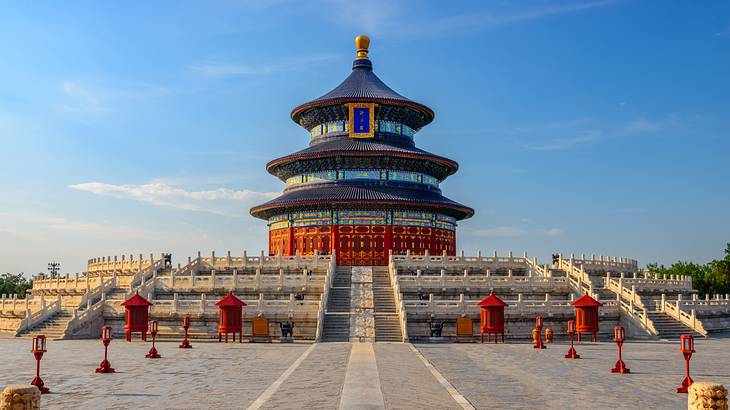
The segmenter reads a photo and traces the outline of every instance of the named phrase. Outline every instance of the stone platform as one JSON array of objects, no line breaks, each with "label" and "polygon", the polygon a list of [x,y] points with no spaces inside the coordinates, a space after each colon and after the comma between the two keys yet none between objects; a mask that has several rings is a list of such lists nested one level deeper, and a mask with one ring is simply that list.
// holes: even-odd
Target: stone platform
[{"label": "stone platform", "polygon": [[[194,349],[177,349],[177,343],[163,342],[158,344],[162,359],[144,359],[150,343],[113,341],[110,347],[110,360],[117,374],[94,374],[103,354],[103,345],[98,341],[50,341],[41,366],[43,379],[53,392],[42,397],[42,408],[200,408],[335,409],[345,405],[362,403],[362,396],[371,397],[372,408],[401,409],[518,408],[647,408],[686,409],[687,396],[673,392],[683,378],[684,364],[676,343],[654,342],[631,342],[624,345],[624,358],[632,373],[625,375],[611,374],[609,370],[616,360],[616,346],[611,343],[577,345],[580,360],[565,360],[566,344],[548,345],[548,350],[536,351],[529,344],[484,345],[474,344],[332,343],[310,344],[222,344],[210,342],[194,342]],[[730,386],[730,338],[696,341],[697,352],[691,362],[693,378],[697,381],[708,380]],[[0,386],[29,382],[34,376],[35,364],[28,339],[0,339]]]}]

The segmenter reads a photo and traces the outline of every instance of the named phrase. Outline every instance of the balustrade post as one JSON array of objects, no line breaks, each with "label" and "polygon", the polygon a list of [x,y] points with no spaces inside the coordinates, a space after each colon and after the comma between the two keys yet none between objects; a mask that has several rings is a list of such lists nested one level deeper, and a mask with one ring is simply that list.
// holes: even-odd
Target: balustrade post
[{"label": "balustrade post", "polygon": [[247,252],[245,249],[243,252],[243,268],[246,268],[247,266],[248,259]]},{"label": "balustrade post", "polygon": [[481,252],[481,250],[477,250],[477,252],[476,257],[478,262],[481,262],[482,257]]},{"label": "balustrade post", "polygon": [[173,295],[173,313],[177,313],[178,307],[178,294],[176,291]]},{"label": "balustrade post", "polygon": [[237,289],[238,279],[238,273],[237,269],[233,269],[232,281],[233,279],[232,289],[235,290]]},{"label": "balustrade post", "polygon": [[201,293],[200,304],[200,313],[203,314],[205,313],[206,303],[206,295],[205,293]]}]

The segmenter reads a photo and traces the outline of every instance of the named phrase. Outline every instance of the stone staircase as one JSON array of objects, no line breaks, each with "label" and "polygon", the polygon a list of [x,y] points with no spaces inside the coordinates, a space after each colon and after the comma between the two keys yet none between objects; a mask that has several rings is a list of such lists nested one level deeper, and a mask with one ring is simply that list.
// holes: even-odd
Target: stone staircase
[{"label": "stone staircase", "polygon": [[397,314],[392,286],[387,268],[379,267],[373,267],[373,295],[374,309],[375,331],[375,341],[403,342],[400,321]]},{"label": "stone staircase", "polygon": [[656,311],[647,311],[648,317],[652,321],[660,339],[679,339],[680,335],[685,334],[692,334],[695,338],[703,336],[692,329],[674,318],[662,312]]},{"label": "stone staircase", "polygon": [[54,340],[62,339],[68,323],[73,317],[73,312],[68,310],[60,310],[59,312],[30,329],[20,334],[19,337],[30,338],[37,335],[45,335],[47,339]]},{"label": "stone staircase", "polygon": [[350,331],[350,305],[351,279],[352,271],[351,267],[338,267],[332,280],[332,287],[329,292],[323,327],[322,342],[349,341]]}]

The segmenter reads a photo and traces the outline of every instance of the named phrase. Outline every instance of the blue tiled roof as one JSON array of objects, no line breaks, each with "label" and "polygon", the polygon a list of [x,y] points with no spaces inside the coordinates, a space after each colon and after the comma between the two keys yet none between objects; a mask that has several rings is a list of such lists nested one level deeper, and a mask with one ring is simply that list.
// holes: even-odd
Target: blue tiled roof
[{"label": "blue tiled roof", "polygon": [[329,185],[289,191],[274,199],[251,209],[251,215],[262,218],[267,218],[270,210],[295,205],[311,204],[329,206],[333,203],[370,203],[374,204],[383,203],[392,204],[403,203],[409,207],[428,208],[435,208],[458,219],[464,219],[472,216],[474,212],[472,209],[443,196],[439,192],[420,189],[413,189],[401,188],[385,185],[360,184],[351,182],[333,184]]}]

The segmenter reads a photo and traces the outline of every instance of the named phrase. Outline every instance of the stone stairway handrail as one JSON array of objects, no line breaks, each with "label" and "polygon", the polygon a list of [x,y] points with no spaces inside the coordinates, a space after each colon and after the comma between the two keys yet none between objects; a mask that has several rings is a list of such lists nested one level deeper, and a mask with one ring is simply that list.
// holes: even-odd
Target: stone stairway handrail
[{"label": "stone stairway handrail", "polygon": [[398,272],[397,268],[394,262],[393,255],[391,254],[389,259],[388,272],[392,286],[396,310],[400,324],[402,340],[404,343],[409,341],[407,322],[407,314],[400,286]]},{"label": "stone stairway handrail", "polygon": [[150,297],[154,291],[154,287],[156,276],[158,269],[162,268],[164,264],[164,259],[159,259],[150,265],[143,271],[141,270],[135,273],[135,274],[129,285],[129,289],[124,298],[127,299],[138,292],[144,296],[142,297]]},{"label": "stone stairway handrail", "polygon": [[28,311],[25,317],[21,321],[15,333],[16,336],[32,328],[36,325],[44,321],[61,310],[61,297],[59,294],[56,300],[50,304],[46,304],[43,308],[35,312]]},{"label": "stone stairway handrail", "polygon": [[681,322],[703,336],[707,336],[708,332],[705,329],[701,320],[697,317],[694,307],[688,312],[681,309],[680,305],[681,301],[673,302],[664,299],[664,303],[660,303],[660,311]]},{"label": "stone stairway handrail", "polygon": [[624,278],[612,278],[608,276],[604,280],[604,287],[614,293],[622,311],[635,323],[651,336],[658,336],[658,332],[653,322],[649,317],[647,308],[640,294],[638,294],[634,285],[630,288],[623,286],[623,282]]},{"label": "stone stairway handrail", "polygon": [[327,305],[334,275],[335,275],[337,267],[336,260],[336,251],[333,251],[332,256],[329,261],[328,267],[325,278],[322,292],[319,303],[317,315],[318,319],[317,322],[317,326],[315,334],[315,342],[320,342],[322,339],[324,331],[324,323]]}]

